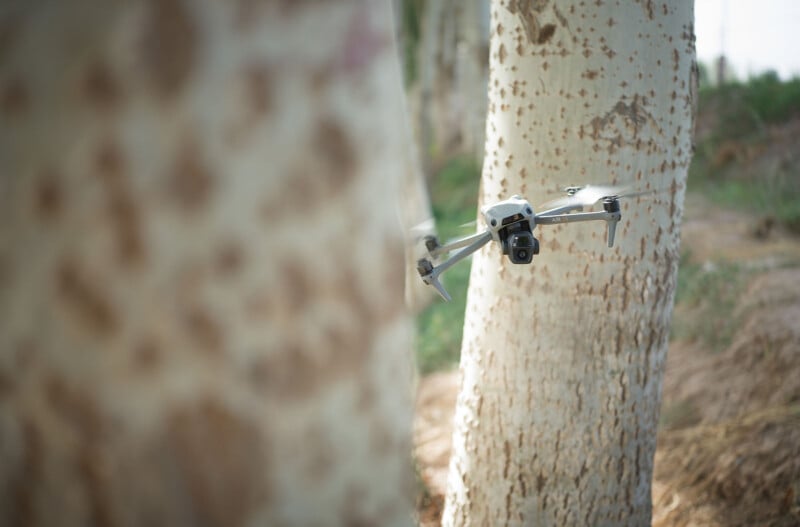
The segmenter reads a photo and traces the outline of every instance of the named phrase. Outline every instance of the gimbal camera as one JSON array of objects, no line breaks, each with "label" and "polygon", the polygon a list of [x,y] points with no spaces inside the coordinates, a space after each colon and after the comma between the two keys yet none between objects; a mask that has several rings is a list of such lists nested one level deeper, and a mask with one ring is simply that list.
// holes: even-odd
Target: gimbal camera
[{"label": "gimbal camera", "polygon": [[[583,186],[566,188],[567,197],[549,203],[549,209],[536,215],[528,201],[518,195],[492,205],[482,207],[481,211],[486,227],[485,231],[441,245],[435,236],[425,236],[424,243],[430,257],[418,260],[417,269],[423,281],[428,285],[432,285],[445,300],[449,301],[451,297],[439,281],[439,276],[453,265],[470,255],[491,241],[496,241],[513,264],[531,264],[534,255],[539,254],[539,243],[532,233],[535,225],[544,225],[598,220],[606,222],[608,247],[613,247],[617,223],[621,220],[619,198],[623,196],[641,195],[642,193],[623,193],[623,187]],[[603,204],[603,211],[581,212],[585,206],[590,206],[601,200]],[[437,266],[432,261],[457,249],[462,249]]]}]

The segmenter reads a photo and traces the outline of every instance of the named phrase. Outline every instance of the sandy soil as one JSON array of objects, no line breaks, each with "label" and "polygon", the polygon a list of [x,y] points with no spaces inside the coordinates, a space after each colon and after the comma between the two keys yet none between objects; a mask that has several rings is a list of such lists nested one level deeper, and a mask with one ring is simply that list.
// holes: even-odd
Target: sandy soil
[{"label": "sandy soil", "polygon": [[[762,229],[758,218],[709,205],[700,195],[688,196],[681,241],[697,262],[736,261],[757,271],[737,303],[736,315],[741,321],[728,348],[715,353],[694,342],[671,342],[665,372],[662,409],[673,413],[671,423],[659,431],[653,487],[653,525],[658,527],[699,525],[708,526],[761,525],[800,526],[800,239],[776,228]],[[452,430],[452,417],[459,385],[458,371],[430,375],[420,381],[415,428],[415,452],[425,489],[418,502],[420,526],[438,526],[445,489]]]}]

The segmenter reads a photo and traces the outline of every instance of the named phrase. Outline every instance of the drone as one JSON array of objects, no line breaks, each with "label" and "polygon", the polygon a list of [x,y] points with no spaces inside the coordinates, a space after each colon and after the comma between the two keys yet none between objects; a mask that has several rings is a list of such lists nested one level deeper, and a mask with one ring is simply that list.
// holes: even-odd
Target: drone
[{"label": "drone", "polygon": [[[434,235],[425,236],[423,240],[430,258],[418,259],[417,270],[425,284],[433,286],[445,301],[450,301],[451,297],[439,280],[442,273],[491,241],[497,242],[512,264],[531,264],[534,255],[539,255],[539,242],[533,235],[534,226],[589,221],[606,221],[608,248],[613,247],[617,225],[621,218],[619,198],[625,196],[643,195],[642,192],[633,193],[622,187],[585,185],[564,188],[567,196],[544,204],[549,208],[537,214],[526,199],[519,195],[481,208],[481,213],[485,222],[486,231],[451,241],[442,245]],[[591,206],[602,200],[603,211],[582,212],[584,207]],[[434,265],[433,261],[458,249],[461,249],[439,265]]]}]

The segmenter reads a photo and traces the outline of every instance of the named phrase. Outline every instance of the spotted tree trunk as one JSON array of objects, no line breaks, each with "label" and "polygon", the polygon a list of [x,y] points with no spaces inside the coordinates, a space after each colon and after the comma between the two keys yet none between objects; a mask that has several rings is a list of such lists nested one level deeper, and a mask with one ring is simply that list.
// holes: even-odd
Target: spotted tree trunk
[{"label": "spotted tree trunk", "polygon": [[486,246],[473,260],[460,365],[463,377],[456,413],[453,446],[443,524],[452,525],[646,525],[650,523],[652,470],[663,365],[666,352],[679,253],[679,228],[687,170],[692,152],[691,136],[695,79],[692,2],[619,1],[595,2],[497,0],[493,1],[487,146],[480,201],[485,204],[520,193],[536,204],[562,186],[589,183],[617,183],[656,193],[624,202],[614,249],[607,248],[604,223],[589,223],[542,227],[534,232],[541,240],[541,253],[530,266],[510,264],[495,245]]},{"label": "spotted tree trunk", "polygon": [[400,83],[387,2],[169,2],[19,2],[0,11],[0,525],[397,525],[411,523],[409,321],[403,306],[404,244],[393,198],[405,164]]}]

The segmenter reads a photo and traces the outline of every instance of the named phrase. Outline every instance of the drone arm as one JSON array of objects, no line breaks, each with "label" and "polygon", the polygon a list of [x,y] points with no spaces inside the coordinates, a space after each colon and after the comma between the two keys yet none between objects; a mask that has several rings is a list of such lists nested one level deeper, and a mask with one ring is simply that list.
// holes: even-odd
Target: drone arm
[{"label": "drone arm", "polygon": [[450,296],[439,281],[438,278],[441,274],[452,266],[476,251],[493,239],[490,231],[484,232],[442,247],[449,247],[448,251],[454,249],[453,245],[460,247],[465,246],[462,250],[453,255],[450,259],[435,267],[427,259],[423,259],[418,262],[418,270],[423,280],[426,284],[433,285],[442,297],[447,301],[451,300]]},{"label": "drone arm", "polygon": [[[459,239],[453,240],[443,245],[439,245],[435,238],[433,237],[426,239],[426,245],[431,256],[435,258],[442,255],[463,247],[468,247],[477,241],[482,240],[489,232],[483,232]],[[478,248],[483,245],[482,243]]]},{"label": "drone arm", "polygon": [[536,215],[537,218],[541,216],[552,216],[566,214],[576,210],[581,211],[583,210],[583,206],[580,204],[573,204],[569,205],[565,205],[547,210],[540,213]]},{"label": "drone arm", "polygon": [[607,222],[608,232],[608,246],[613,247],[617,222],[621,220],[621,214],[619,210],[614,211],[601,211],[584,213],[562,214],[554,214],[550,211],[535,216],[535,224],[540,225],[554,224],[600,220]]},{"label": "drone arm", "polygon": [[492,239],[492,234],[488,231],[474,235],[464,241],[470,240],[470,243],[466,244],[464,249],[456,253],[449,259],[436,268],[440,269],[440,273],[446,270],[482,247]]}]

